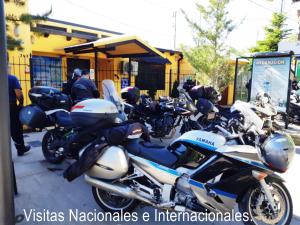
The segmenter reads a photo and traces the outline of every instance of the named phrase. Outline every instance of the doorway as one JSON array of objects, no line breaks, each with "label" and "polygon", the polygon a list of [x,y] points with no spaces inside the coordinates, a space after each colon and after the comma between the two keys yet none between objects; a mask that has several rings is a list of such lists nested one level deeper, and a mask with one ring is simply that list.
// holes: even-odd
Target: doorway
[{"label": "doorway", "polygon": [[90,70],[90,60],[88,59],[81,59],[67,58],[67,75],[69,78],[72,74],[74,70],[75,69],[77,68]]}]

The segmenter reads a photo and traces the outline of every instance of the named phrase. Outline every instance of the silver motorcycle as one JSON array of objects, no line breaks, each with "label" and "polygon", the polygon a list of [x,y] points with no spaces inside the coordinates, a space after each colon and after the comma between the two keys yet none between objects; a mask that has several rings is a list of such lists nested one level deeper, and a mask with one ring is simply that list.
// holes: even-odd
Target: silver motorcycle
[{"label": "silver motorcycle", "polygon": [[[263,122],[253,111],[249,105],[238,102],[231,109],[233,113],[238,111],[241,117],[234,119],[234,124],[239,127],[239,133],[231,132],[220,127],[220,134],[197,130],[187,132],[174,141],[168,146],[158,146],[148,142],[141,138],[144,133],[141,127],[122,122],[118,117],[118,110],[116,106],[107,100],[94,99],[81,102],[70,112],[74,122],[83,123],[88,120],[90,125],[100,123],[104,120],[111,121],[111,125],[99,130],[99,138],[83,150],[82,158],[95,159],[93,165],[87,167],[84,175],[86,182],[92,186],[93,195],[97,203],[103,210],[113,212],[132,211],[142,202],[159,209],[189,212],[203,212],[222,213],[231,212],[237,205],[242,215],[248,215],[242,220],[246,224],[289,224],[293,214],[292,200],[283,180],[276,172],[281,173],[286,172],[295,153],[295,146],[292,140],[288,135],[280,133],[262,133]],[[245,138],[255,138],[252,145],[241,143]]]}]

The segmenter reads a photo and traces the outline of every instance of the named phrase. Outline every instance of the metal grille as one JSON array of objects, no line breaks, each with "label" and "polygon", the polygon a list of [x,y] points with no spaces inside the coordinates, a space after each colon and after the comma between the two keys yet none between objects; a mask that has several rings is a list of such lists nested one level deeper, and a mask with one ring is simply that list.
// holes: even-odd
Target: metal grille
[{"label": "metal grille", "polygon": [[[49,86],[57,88],[61,90],[63,82],[66,82],[71,73],[68,69],[66,63],[59,57],[54,57],[35,56],[31,57],[13,57],[9,58],[10,74],[16,75],[20,82],[25,99],[24,105],[30,104],[30,101],[28,97],[28,92],[32,86]],[[92,68],[91,72],[94,73],[95,82],[101,94],[102,92],[102,80],[106,79],[110,79],[114,81],[118,92],[120,92],[123,87],[135,85],[136,76],[138,76],[139,71],[135,70],[131,70],[131,77],[127,72],[120,69],[115,69],[113,63],[111,63],[99,60],[99,69],[96,73]],[[164,90],[157,90],[156,96],[169,96],[172,90],[174,81],[175,81],[179,78],[181,83],[188,79],[195,79],[195,73],[188,71],[183,71],[179,76],[171,70],[165,72],[164,86]],[[155,77],[156,76],[155,72],[147,71],[147,76]],[[141,93],[147,94],[149,90],[141,90]]]}]

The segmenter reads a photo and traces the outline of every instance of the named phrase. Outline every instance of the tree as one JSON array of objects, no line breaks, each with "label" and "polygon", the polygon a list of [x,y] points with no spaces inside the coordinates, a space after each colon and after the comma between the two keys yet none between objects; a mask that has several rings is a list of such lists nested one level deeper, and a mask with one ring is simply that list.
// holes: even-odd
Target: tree
[{"label": "tree", "polygon": [[256,46],[250,48],[250,52],[262,52],[277,51],[278,49],[278,45],[281,40],[286,39],[290,35],[291,29],[286,29],[286,24],[285,24],[287,17],[282,13],[273,12],[271,20],[271,24],[269,25],[264,28],[265,32],[265,38],[266,39],[257,41]]},{"label": "tree", "polygon": [[[6,20],[7,22],[6,27],[6,31],[10,31],[11,29],[11,25],[13,25],[17,26],[21,24],[26,24],[31,26],[36,23],[42,20],[46,20],[53,10],[51,8],[49,11],[41,15],[32,15],[28,13],[22,13],[21,15],[9,14],[6,15]],[[22,40],[15,37],[7,33],[7,48],[10,50],[16,50],[14,49],[22,50],[23,48],[22,44]],[[14,4],[17,7],[24,7],[25,5],[25,1],[27,0],[5,0],[6,3],[10,2]]]},{"label": "tree", "polygon": [[203,21],[196,22],[189,18],[186,12],[182,11],[186,19],[193,31],[193,38],[195,43],[195,47],[190,47],[182,46],[182,50],[185,56],[193,67],[197,70],[197,79],[204,84],[208,84],[220,89],[222,91],[228,84],[231,79],[232,68],[230,64],[230,49],[225,43],[229,33],[235,28],[231,20],[227,18],[228,14],[226,7],[231,0],[209,0],[209,5],[206,7],[200,4],[195,4]]}]

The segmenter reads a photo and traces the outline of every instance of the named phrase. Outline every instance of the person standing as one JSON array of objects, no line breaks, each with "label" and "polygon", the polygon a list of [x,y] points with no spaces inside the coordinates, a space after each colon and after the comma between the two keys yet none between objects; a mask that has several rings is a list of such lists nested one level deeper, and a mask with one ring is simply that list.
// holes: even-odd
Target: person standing
[{"label": "person standing", "polygon": [[18,156],[22,156],[25,153],[29,151],[31,147],[29,145],[25,145],[24,141],[23,132],[23,127],[19,119],[19,113],[22,107],[23,107],[24,99],[21,87],[19,81],[16,76],[8,74],[9,89],[10,117],[10,122],[11,136],[14,142],[15,146],[16,147]]},{"label": "person standing", "polygon": [[66,83],[63,83],[62,93],[63,93],[70,96],[72,98],[73,96],[71,94],[71,90],[73,85],[81,76],[82,70],[79,68],[75,68],[72,74],[73,75],[71,75]]},{"label": "person standing", "polygon": [[90,79],[90,75],[89,70],[83,70],[80,78],[73,84],[71,92],[75,102],[79,102],[84,100],[94,98],[98,98],[100,95],[98,90],[94,82]]}]

